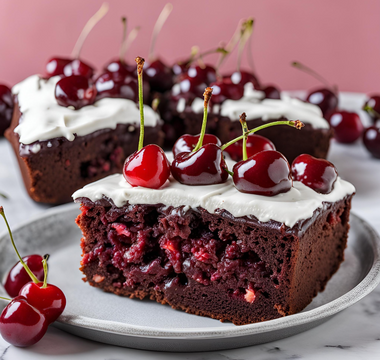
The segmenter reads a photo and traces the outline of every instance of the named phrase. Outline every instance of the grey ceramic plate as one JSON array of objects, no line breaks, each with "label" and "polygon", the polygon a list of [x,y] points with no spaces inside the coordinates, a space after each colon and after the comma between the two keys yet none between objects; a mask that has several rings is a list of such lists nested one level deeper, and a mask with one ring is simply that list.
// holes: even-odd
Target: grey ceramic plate
[{"label": "grey ceramic plate", "polygon": [[[267,342],[297,334],[320,324],[339,312],[355,303],[372,291],[380,283],[379,237],[367,223],[354,215],[351,216],[351,229],[344,262],[338,271],[329,282],[324,292],[319,294],[303,312],[287,317],[260,323],[242,326],[236,326],[211,319],[184,313],[148,300],[144,301],[129,299],[105,293],[82,282],[82,276],[79,270],[80,252],[79,242],[81,234],[74,221],[79,211],[77,205],[70,204],[52,209],[24,225],[14,229],[14,235],[21,254],[40,253],[50,253],[50,263],[49,281],[61,287],[67,297],[67,308],[56,324],[59,328],[79,336],[97,341],[121,346],[152,350],[173,351],[200,351],[228,349]],[[0,236],[0,272],[2,276],[15,263],[16,259],[7,236]]]}]

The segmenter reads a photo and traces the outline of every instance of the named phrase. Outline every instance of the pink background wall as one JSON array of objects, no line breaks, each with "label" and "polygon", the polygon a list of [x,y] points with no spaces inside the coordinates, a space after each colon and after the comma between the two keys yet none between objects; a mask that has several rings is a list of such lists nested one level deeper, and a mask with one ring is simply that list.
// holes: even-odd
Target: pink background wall
[{"label": "pink background wall", "polygon": [[[289,66],[292,60],[301,61],[317,70],[332,82],[339,85],[340,90],[363,92],[380,92],[380,1],[374,0],[255,0],[237,1],[215,0],[172,0],[174,9],[158,39],[157,53],[170,62],[187,55],[192,45],[198,45],[204,50],[214,47],[221,41],[229,40],[239,20],[252,15],[256,20],[253,41],[254,56],[257,73],[264,83],[274,83],[283,89],[306,89],[318,85],[317,81]],[[12,85],[31,74],[43,71],[47,59],[53,55],[69,56],[84,23],[100,6],[103,1],[95,0],[0,0],[0,81]],[[127,58],[131,60],[137,55],[146,56],[148,51],[152,27],[166,0],[109,0],[110,11],[90,35],[82,51],[82,58],[99,67],[111,58],[117,56],[121,35],[121,15],[127,15],[130,29],[139,24],[142,28],[136,42],[132,46]],[[231,70],[235,67],[236,53],[225,64],[223,70]]]}]

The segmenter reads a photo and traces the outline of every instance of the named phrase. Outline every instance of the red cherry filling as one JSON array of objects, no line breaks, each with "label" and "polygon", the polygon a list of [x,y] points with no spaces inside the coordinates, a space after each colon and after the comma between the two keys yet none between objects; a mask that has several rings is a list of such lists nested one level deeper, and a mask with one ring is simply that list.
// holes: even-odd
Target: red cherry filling
[{"label": "red cherry filling", "polygon": [[366,102],[363,107],[363,110],[367,111],[367,112],[370,116],[373,122],[376,122],[380,117],[380,95],[373,95],[369,97],[369,98]]},{"label": "red cherry filling", "polygon": [[214,104],[220,104],[226,100],[229,99],[233,100],[237,100],[241,99],[244,95],[244,87],[225,80],[223,81],[219,81],[215,82],[210,85],[213,89],[213,94],[211,102]]},{"label": "red cherry filling", "polygon": [[123,170],[123,175],[127,182],[133,186],[139,186],[156,189],[160,188],[167,180],[170,174],[170,165],[163,150],[158,145],[150,144],[132,154],[126,159]]},{"label": "red cherry filling", "polygon": [[98,77],[95,83],[95,86],[97,91],[96,100],[101,99],[106,97],[130,99],[136,102],[138,101],[138,87],[137,80],[129,75],[123,75],[118,72],[106,72]]},{"label": "red cherry filling", "polygon": [[93,76],[94,72],[94,68],[88,64],[78,59],[74,59],[64,67],[63,72],[66,77],[74,75],[81,76],[83,76],[89,79]]},{"label": "red cherry filling", "polygon": [[199,150],[189,153],[180,153],[174,160],[171,167],[171,171],[174,178],[182,184],[191,185],[211,185],[225,182],[228,178],[227,167],[220,147],[214,144],[207,144],[202,146]]},{"label": "red cherry filling", "polygon": [[345,111],[336,111],[331,114],[329,121],[330,125],[334,130],[334,136],[337,141],[343,143],[351,143],[357,140],[361,135],[363,131],[363,125],[359,116],[357,113]]},{"label": "red cherry filling", "polygon": [[5,130],[9,127],[12,118],[13,108],[13,98],[11,90],[6,85],[0,84],[0,136],[2,136],[3,135]]},{"label": "red cherry filling", "polygon": [[145,66],[145,71],[146,77],[150,85],[152,91],[162,92],[161,93],[171,89],[173,85],[173,74],[171,68],[166,65],[160,60],[156,58],[156,60]]},{"label": "red cherry filling", "polygon": [[302,182],[304,184],[319,193],[326,194],[330,193],[333,189],[338,176],[335,166],[330,162],[323,159],[319,159],[307,154],[300,154],[293,162],[291,168],[292,172],[293,180]]},{"label": "red cherry filling", "polygon": [[55,89],[55,97],[59,105],[67,107],[72,105],[75,109],[79,109],[85,106],[93,104],[95,102],[96,94],[96,89],[94,85],[90,84],[88,79],[86,77],[73,75],[68,77],[63,78],[57,82]]},{"label": "red cherry filling", "polygon": [[363,142],[368,151],[376,158],[380,158],[380,128],[379,128],[375,126],[371,126],[364,131],[363,136]]},{"label": "red cherry filling", "polygon": [[0,317],[0,332],[4,340],[15,346],[22,347],[31,346],[39,341],[47,331],[48,323],[44,315],[36,308],[29,304],[25,298],[21,296],[17,296],[5,307]]},{"label": "red cherry filling", "polygon": [[54,285],[48,284],[45,288],[42,282],[37,284],[33,282],[30,282],[21,289],[19,294],[27,299],[28,303],[43,313],[49,323],[54,322],[62,313],[65,308],[66,304],[66,298],[64,294],[61,289]]},{"label": "red cherry filling", "polygon": [[322,88],[313,91],[309,93],[306,99],[306,101],[313,104],[319,106],[325,118],[333,111],[337,108],[338,104],[338,98],[336,94],[330,90],[326,88]]},{"label": "red cherry filling", "polygon": [[[22,264],[18,261],[12,268],[8,274],[4,283],[4,287],[8,294],[12,297],[16,297],[23,286],[31,281],[30,277],[27,273]],[[24,256],[23,259],[32,272],[34,273],[38,280],[43,281],[44,277],[44,271],[42,262],[43,258],[39,255],[31,255],[27,256]]]},{"label": "red cherry filling", "polygon": [[49,77],[64,75],[64,70],[65,66],[72,62],[72,59],[56,57],[53,57],[47,62],[46,67],[46,75]]},{"label": "red cherry filling", "polygon": [[[200,135],[193,135],[185,134],[178,138],[178,139],[175,143],[172,150],[174,158],[175,157],[182,152],[186,152],[188,153],[192,151],[196,146],[199,140]],[[215,135],[209,134],[205,134],[203,140],[203,144],[216,144],[217,146],[221,146],[221,142],[219,138],[218,139]]]},{"label": "red cherry filling", "polygon": [[[267,150],[276,150],[274,144],[268,139],[262,136],[254,134],[250,134],[247,139],[247,156],[250,157],[262,151]],[[243,156],[242,148],[243,144],[243,140],[239,140],[228,147],[225,150],[230,156],[232,160],[237,161],[242,160]]]},{"label": "red cherry filling", "polygon": [[268,150],[257,153],[244,161],[237,162],[233,168],[233,181],[238,191],[257,195],[272,196],[282,193],[288,192],[292,186],[292,181],[289,164],[285,157],[279,152],[272,150]]}]

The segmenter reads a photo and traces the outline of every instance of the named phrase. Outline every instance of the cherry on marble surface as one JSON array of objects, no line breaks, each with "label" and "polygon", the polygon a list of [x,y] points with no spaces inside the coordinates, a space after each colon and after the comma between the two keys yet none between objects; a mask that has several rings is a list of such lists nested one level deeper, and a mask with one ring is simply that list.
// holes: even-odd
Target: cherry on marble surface
[{"label": "cherry on marble surface", "polygon": [[[19,293],[22,287],[31,281],[30,277],[20,262],[17,262],[12,268],[9,272],[4,283],[4,287],[10,297],[16,297]],[[43,258],[39,255],[33,254],[34,255],[29,255],[22,258],[29,268],[34,273],[38,280],[43,281],[44,277],[44,271],[42,262]]]},{"label": "cherry on marble surface", "polygon": [[149,83],[152,91],[156,91],[162,93],[171,89],[173,85],[173,74],[172,69],[165,64],[158,58],[150,63],[146,63],[144,67],[145,76]]},{"label": "cherry on marble surface", "polygon": [[380,128],[375,126],[371,126],[366,129],[363,133],[363,142],[368,151],[376,158],[380,158]]},{"label": "cherry on marble surface", "polygon": [[96,89],[94,85],[90,83],[86,77],[82,76],[73,75],[68,77],[65,77],[58,81],[55,88],[55,97],[59,105],[67,107],[72,106],[77,110],[85,106],[93,104],[95,102],[96,94]]},{"label": "cherry on marble surface", "polygon": [[28,302],[23,296],[17,296],[5,307],[0,316],[0,333],[4,340],[17,347],[28,347],[38,342],[43,337],[47,330],[48,322],[43,314],[37,309],[28,303]]},{"label": "cherry on marble surface", "polygon": [[224,79],[211,83],[210,87],[212,87],[213,91],[213,95],[211,101],[212,104],[219,104],[223,103],[227,99],[233,100],[237,100],[241,99],[244,95],[244,88],[242,85],[238,85],[233,83],[229,80]]},{"label": "cherry on marble surface", "polygon": [[226,181],[228,177],[227,168],[222,151],[216,144],[204,144],[198,151],[187,153],[181,153],[176,156],[172,163],[171,170],[173,177],[182,184],[191,185],[209,185],[222,183]]},{"label": "cherry on marble surface", "polygon": [[363,107],[363,111],[364,109],[369,115],[374,123],[380,118],[380,95],[372,94],[374,95],[369,96],[368,100],[366,102]]},{"label": "cherry on marble surface", "polygon": [[[179,154],[183,152],[187,152],[188,153],[190,152],[194,149],[197,144],[199,140],[200,134],[196,135],[192,135],[186,134],[178,138],[173,147],[172,150],[174,158]],[[203,144],[216,144],[217,146],[221,146],[221,142],[219,138],[214,135],[210,134],[205,134],[203,140]]]},{"label": "cherry on marble surface", "polygon": [[163,150],[158,146],[154,144],[150,144],[137,151],[128,157],[124,163],[123,172],[124,177],[129,184],[133,186],[140,186],[148,188],[157,189],[161,187],[167,180],[170,174],[170,164]]},{"label": "cherry on marble surface", "polygon": [[[250,157],[262,151],[267,150],[276,150],[274,144],[268,139],[262,136],[254,134],[250,134],[247,139],[247,156]],[[228,153],[233,161],[238,161],[242,160],[243,156],[242,150],[243,142],[241,139],[226,148],[224,151]]]},{"label": "cherry on marble surface", "polygon": [[46,73],[47,77],[51,77],[55,76],[64,75],[64,70],[65,66],[72,62],[73,60],[68,58],[54,57],[50,59],[49,60],[46,65]]},{"label": "cherry on marble surface", "polygon": [[286,158],[279,152],[272,150],[266,150],[258,153],[243,161],[236,163],[233,168],[233,179],[236,189],[241,192],[259,195],[272,196],[290,191],[292,184],[292,178],[290,172],[290,167]]},{"label": "cherry on marble surface", "polygon": [[324,159],[319,159],[307,154],[302,154],[295,158],[291,166],[293,180],[302,182],[305,185],[319,193],[326,194],[330,193],[333,189],[338,176],[335,166],[330,162]]},{"label": "cherry on marble surface", "polygon": [[265,95],[266,100],[267,99],[281,99],[281,96],[280,91],[276,86],[272,85],[262,86],[261,91],[263,91]]},{"label": "cherry on marble surface", "polygon": [[318,106],[321,110],[325,119],[338,107],[338,97],[334,92],[329,89],[325,88],[319,88],[308,93],[306,100],[308,102]]},{"label": "cherry on marble surface", "polygon": [[334,131],[334,137],[338,142],[343,143],[351,143],[357,140],[361,135],[363,131],[363,125],[360,118],[358,114],[354,112],[342,111],[335,111],[329,115],[329,119],[328,119],[331,127]]},{"label": "cherry on marble surface", "polygon": [[13,103],[13,98],[11,90],[9,87],[3,84],[0,84],[0,135],[1,137],[4,133],[4,132],[9,126],[11,122],[13,111],[14,104]]}]

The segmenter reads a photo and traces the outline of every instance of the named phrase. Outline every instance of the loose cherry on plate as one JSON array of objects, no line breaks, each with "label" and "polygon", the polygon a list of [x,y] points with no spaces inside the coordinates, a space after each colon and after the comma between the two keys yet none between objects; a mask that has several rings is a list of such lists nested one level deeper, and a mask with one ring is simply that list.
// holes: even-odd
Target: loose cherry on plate
[{"label": "loose cherry on plate", "polygon": [[371,118],[374,123],[379,119],[380,119],[380,95],[371,95],[366,102],[363,107],[363,111],[364,110],[369,114]]},{"label": "loose cherry on plate", "polygon": [[[199,141],[200,135],[193,135],[185,134],[178,138],[178,139],[175,143],[172,149],[173,155],[175,157],[180,153],[186,152],[189,153],[193,151]],[[219,138],[214,135],[210,134],[204,134],[203,143],[204,144],[214,144],[218,146],[221,146],[221,142]]]},{"label": "loose cherry on plate", "polygon": [[0,136],[2,136],[3,135],[5,130],[9,127],[12,118],[13,108],[13,100],[12,93],[9,87],[5,85],[1,84],[0,85]]},{"label": "loose cherry on plate", "polygon": [[354,112],[342,111],[334,111],[329,118],[329,122],[332,129],[334,129],[334,136],[337,141],[343,143],[351,143],[357,140],[361,135],[363,131],[363,125],[360,118],[358,114]]},{"label": "loose cherry on plate", "polygon": [[177,154],[177,155],[172,163],[171,170],[173,177],[182,184],[189,185],[208,185],[222,183],[226,181],[228,177],[228,171],[221,148],[218,145],[211,143],[203,145],[207,122],[207,117],[208,105],[212,94],[212,90],[209,86],[204,93],[204,114],[201,132],[199,139],[194,149],[190,152],[184,152]]},{"label": "loose cherry on plate", "polygon": [[34,307],[22,296],[17,296],[5,307],[0,316],[0,333],[4,340],[17,347],[25,347],[30,346],[38,342],[43,337],[47,330],[48,326],[48,322],[44,315],[41,311]]},{"label": "loose cherry on plate", "polygon": [[376,158],[380,158],[380,128],[379,128],[375,126],[371,126],[366,129],[363,133],[363,142],[368,151]]},{"label": "loose cherry on plate", "polygon": [[337,90],[336,86],[332,86],[319,74],[310,68],[298,62],[292,62],[292,66],[293,66],[307,73],[322,82],[327,87],[317,89],[309,92],[307,96],[306,101],[320,107],[324,117],[327,118],[331,112],[335,110],[338,106],[338,101]]},{"label": "loose cherry on plate", "polygon": [[86,77],[77,75],[72,75],[72,76],[61,78],[57,83],[55,89],[55,97],[59,105],[67,107],[72,106],[77,110],[83,107],[88,105],[92,105],[95,101],[96,97],[96,88]]},{"label": "loose cherry on plate", "polygon": [[144,135],[144,120],[143,97],[143,69],[145,60],[138,56],[135,60],[137,65],[139,96],[140,118],[140,133],[138,150],[128,157],[124,163],[123,172],[124,177],[129,184],[133,186],[139,186],[156,189],[160,187],[168,180],[170,173],[170,164],[164,152],[159,146],[152,144],[143,147]]},{"label": "loose cherry on plate", "polygon": [[316,158],[308,154],[302,154],[295,158],[291,167],[293,180],[302,182],[304,184],[319,193],[326,194],[330,193],[333,189],[338,176],[337,170],[333,164],[326,160]]}]

